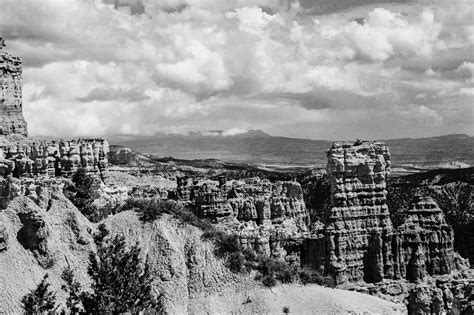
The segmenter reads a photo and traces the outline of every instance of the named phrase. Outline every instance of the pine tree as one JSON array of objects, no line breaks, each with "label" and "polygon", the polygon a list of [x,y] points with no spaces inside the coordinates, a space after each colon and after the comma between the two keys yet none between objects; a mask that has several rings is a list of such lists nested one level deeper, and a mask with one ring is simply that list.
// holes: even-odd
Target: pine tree
[{"label": "pine tree", "polygon": [[84,308],[87,313],[106,312],[137,312],[153,308],[157,305],[153,297],[151,291],[151,285],[152,281],[148,261],[146,261],[143,268],[140,257],[141,251],[137,244],[127,249],[124,237],[118,236],[107,240],[108,232],[102,224],[99,228],[99,234],[94,238],[97,246],[97,254],[91,252],[89,258],[90,262],[88,272],[91,277],[93,293],[91,294],[83,293],[82,300]]},{"label": "pine tree", "polygon": [[54,292],[50,291],[49,286],[51,285],[47,282],[48,274],[46,274],[35,290],[33,290],[29,293],[24,296],[21,301],[24,309],[26,313],[40,313],[53,311],[55,309],[56,301],[56,297]]},{"label": "pine tree", "polygon": [[76,279],[73,272],[72,268],[68,265],[63,271],[61,275],[62,280],[66,283],[62,285],[62,290],[64,290],[68,295],[66,299],[66,304],[67,310],[74,314],[82,312],[81,303],[81,298],[82,292],[81,294],[82,289],[80,283]]}]

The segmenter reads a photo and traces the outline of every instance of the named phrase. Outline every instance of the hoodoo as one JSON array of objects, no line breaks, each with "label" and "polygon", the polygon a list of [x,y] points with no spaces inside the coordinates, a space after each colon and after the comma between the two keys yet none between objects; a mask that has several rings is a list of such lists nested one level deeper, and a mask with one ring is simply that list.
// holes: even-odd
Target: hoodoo
[{"label": "hoodoo", "polygon": [[446,222],[443,213],[433,199],[419,196],[414,201],[411,209],[405,215],[404,223],[395,229],[392,224],[386,200],[386,180],[390,172],[390,155],[387,145],[379,142],[358,142],[354,144],[345,142],[334,144],[328,152],[328,161],[327,170],[331,184],[331,206],[326,215],[326,225],[323,231],[323,239],[314,239],[313,253],[307,256],[321,256],[321,259],[310,259],[309,262],[323,269],[339,283],[350,281],[380,282],[384,279],[405,279],[414,283],[428,276],[447,274],[456,266],[453,245],[454,236],[452,229]]},{"label": "hoodoo", "polygon": [[328,152],[328,159],[327,172],[331,179],[331,209],[329,209],[326,231],[327,259],[326,263],[329,272],[335,276],[337,282],[364,280],[371,282],[381,281],[384,276],[384,268],[389,269],[391,265],[389,251],[392,226],[386,201],[386,178],[390,171],[390,154],[385,144],[364,142],[356,145],[345,143],[335,143]]},{"label": "hoodoo", "polygon": [[6,135],[11,134],[20,134],[27,137],[27,124],[22,112],[22,69],[20,57],[13,56],[7,52],[2,50],[5,47],[4,40],[0,38],[0,108],[0,134]]}]

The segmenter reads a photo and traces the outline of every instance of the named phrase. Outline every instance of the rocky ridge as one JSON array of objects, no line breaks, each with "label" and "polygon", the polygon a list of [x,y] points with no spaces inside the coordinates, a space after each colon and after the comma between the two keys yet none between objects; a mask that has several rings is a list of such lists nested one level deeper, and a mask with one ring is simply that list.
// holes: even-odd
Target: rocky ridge
[{"label": "rocky ridge", "polygon": [[390,171],[390,155],[387,147],[384,143],[356,142],[355,144],[347,143],[335,143],[328,152],[328,162],[327,171],[330,183],[330,206],[325,215],[325,225],[320,227],[318,231],[313,230],[312,236],[304,241],[304,250],[303,263],[308,264],[334,277],[339,284],[362,283],[356,290],[399,301],[407,304],[410,313],[424,312],[437,313],[457,311],[464,312],[472,308],[472,292],[473,276],[469,271],[469,262],[458,255],[453,249],[454,237],[453,229],[446,223],[444,214],[435,201],[428,196],[417,195],[401,217],[399,225],[393,226],[387,204],[387,191],[386,181]]},{"label": "rocky ridge", "polygon": [[299,262],[300,251],[299,247],[305,236],[309,233],[310,219],[304,201],[300,183],[289,181],[278,181],[273,183],[268,180],[264,180],[257,178],[246,178],[238,180],[227,180],[221,177],[218,181],[208,180],[195,180],[191,178],[178,178],[177,195],[180,200],[190,203],[195,213],[199,218],[206,219],[232,229],[239,237],[241,245],[260,254],[271,255]]},{"label": "rocky ridge", "polygon": [[327,213],[326,224],[320,237],[315,239],[314,250],[320,251],[306,256],[319,256],[323,258],[317,262],[309,261],[334,276],[338,283],[363,280],[374,283],[387,279],[405,279],[413,282],[424,279],[428,275],[432,276],[446,274],[468,263],[454,253],[453,244],[454,237],[452,229],[446,222],[443,214],[433,199],[419,196],[405,215],[404,223],[394,229],[390,217],[387,201],[386,179],[390,171],[390,156],[387,146],[382,143],[359,142],[354,144],[346,143],[335,143],[328,152],[328,163],[327,170],[331,183],[331,207]]},{"label": "rocky ridge", "polygon": [[3,39],[0,37],[0,134],[4,135],[13,134],[20,134],[27,137],[27,124],[23,116],[22,109],[22,68],[20,58],[1,50],[5,45]]}]

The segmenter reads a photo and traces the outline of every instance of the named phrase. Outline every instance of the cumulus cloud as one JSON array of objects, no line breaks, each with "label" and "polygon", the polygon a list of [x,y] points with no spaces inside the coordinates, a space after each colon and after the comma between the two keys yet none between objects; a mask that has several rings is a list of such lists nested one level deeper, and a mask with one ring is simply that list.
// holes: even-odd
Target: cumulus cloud
[{"label": "cumulus cloud", "polygon": [[456,70],[459,74],[460,73],[467,82],[474,82],[474,63],[472,62],[468,62],[464,61]]},{"label": "cumulus cloud", "polygon": [[[466,105],[472,101],[472,72],[473,24],[464,1],[414,2],[401,7],[383,4],[333,12],[345,1],[333,1],[261,0],[167,0],[163,1],[141,0],[46,0],[42,1],[6,0],[0,12],[0,34],[7,39],[8,50],[24,58],[24,109],[32,134],[62,134],[67,135],[121,133],[150,134],[157,132],[186,132],[196,130],[226,130],[230,132],[252,129],[262,129],[276,134],[316,138],[338,138],[359,133],[371,135],[367,128],[384,127],[380,132],[392,137],[401,134],[400,128],[415,135],[428,135],[444,130],[471,132],[472,128],[465,124]],[[437,124],[406,123],[412,116],[422,121],[434,120]],[[373,123],[385,120],[385,114],[392,118],[384,124]]]}]

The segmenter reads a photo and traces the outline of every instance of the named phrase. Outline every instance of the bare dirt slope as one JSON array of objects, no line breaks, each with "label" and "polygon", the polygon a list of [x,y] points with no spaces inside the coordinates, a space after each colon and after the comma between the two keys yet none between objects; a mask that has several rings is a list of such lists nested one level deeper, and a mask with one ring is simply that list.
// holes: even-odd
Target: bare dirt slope
[{"label": "bare dirt slope", "polygon": [[371,296],[354,292],[328,288],[315,285],[282,285],[271,289],[258,286],[251,288],[237,290],[228,290],[196,301],[193,305],[192,312],[198,314],[210,313],[215,314],[231,313],[236,314],[249,314],[253,313],[262,314],[279,314],[283,313],[283,308],[287,307],[290,313],[295,314],[400,314],[407,313],[405,305],[396,304]]},{"label": "bare dirt slope", "polygon": [[15,314],[21,313],[21,297],[37,286],[45,274],[49,274],[49,280],[53,290],[57,292],[59,301],[63,301],[65,297],[60,289],[61,285],[60,275],[63,269],[69,264],[75,271],[76,275],[80,281],[86,284],[88,280],[86,272],[88,253],[94,247],[90,233],[93,227],[85,217],[65,198],[53,198],[48,210],[38,207],[29,197],[20,197],[13,200],[6,210],[0,210],[0,224],[4,226],[7,237],[7,250],[0,252],[0,313]]}]

